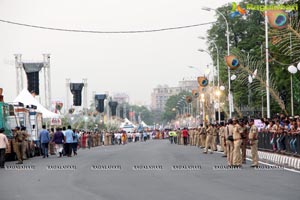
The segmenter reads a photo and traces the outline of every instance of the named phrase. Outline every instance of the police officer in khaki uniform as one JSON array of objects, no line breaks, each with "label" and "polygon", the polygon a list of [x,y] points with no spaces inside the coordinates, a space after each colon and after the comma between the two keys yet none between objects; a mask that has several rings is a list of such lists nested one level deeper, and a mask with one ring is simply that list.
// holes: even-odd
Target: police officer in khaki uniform
[{"label": "police officer in khaki uniform", "polygon": [[206,136],[206,129],[203,124],[201,124],[200,135],[200,146],[201,148],[205,148]]},{"label": "police officer in khaki uniform", "polygon": [[217,138],[218,130],[216,125],[214,123],[212,126],[212,149],[213,151],[217,151],[217,139],[216,141]]},{"label": "police officer in khaki uniform", "polygon": [[181,139],[180,141],[181,136],[181,132],[179,127],[176,131],[177,135],[177,144],[180,145],[181,145]]},{"label": "police officer in khaki uniform", "polygon": [[200,149],[201,145],[201,128],[199,125],[198,132],[198,146]]},{"label": "police officer in khaki uniform", "polygon": [[193,137],[194,133],[193,129],[189,129],[188,134],[189,132],[189,143],[191,147],[193,144]]},{"label": "police officer in khaki uniform", "polygon": [[231,166],[233,165],[233,131],[234,127],[233,124],[233,120],[231,119],[228,120],[228,125],[224,128],[226,128],[225,131],[226,144],[227,152],[227,157],[228,165]]},{"label": "police officer in khaki uniform", "polygon": [[16,127],[14,131],[14,141],[13,145],[15,153],[16,153],[18,161],[16,164],[23,164],[23,142],[24,138],[23,140],[23,135],[21,131],[20,132],[20,127]]},{"label": "police officer in khaki uniform", "polygon": [[212,145],[213,133],[213,126],[210,124],[209,124],[207,129],[206,130],[206,137],[205,148],[203,153],[207,153],[209,148],[210,148],[210,152],[212,155],[213,151]]},{"label": "police officer in khaki uniform", "polygon": [[233,153],[233,166],[240,167],[242,166],[242,157],[241,152],[242,136],[243,130],[241,126],[239,124],[237,119],[234,119],[233,122],[234,126],[233,133],[234,146]]},{"label": "police officer in khaki uniform", "polygon": [[254,124],[254,119],[250,119],[250,124],[249,122],[250,127],[249,136],[249,140],[251,151],[253,165],[252,163],[251,167],[257,167],[258,165],[258,159],[259,161],[258,152],[258,129]]},{"label": "police officer in khaki uniform", "polygon": [[245,121],[241,121],[240,123],[240,127],[241,126],[243,131],[242,132],[241,136],[242,140],[241,151],[242,149],[242,164],[246,164],[246,149],[248,141],[248,133],[247,122]]},{"label": "police officer in khaki uniform", "polygon": [[223,157],[227,157],[226,141],[225,134],[225,129],[224,122],[221,122],[220,124],[219,133],[219,137],[221,149],[220,150],[221,152],[225,152],[224,153]]},{"label": "police officer in khaki uniform", "polygon": [[197,134],[197,130],[195,127],[193,131],[194,132],[193,137],[193,146],[196,146],[197,140],[196,141]]},{"label": "police officer in khaki uniform", "polygon": [[195,146],[199,147],[199,130],[197,127],[195,130]]},{"label": "police officer in khaki uniform", "polygon": [[28,145],[30,144],[28,142],[29,136],[26,130],[26,127],[22,126],[21,127],[22,143],[22,158],[23,160],[27,160],[28,159],[27,156],[26,152],[29,147]]}]

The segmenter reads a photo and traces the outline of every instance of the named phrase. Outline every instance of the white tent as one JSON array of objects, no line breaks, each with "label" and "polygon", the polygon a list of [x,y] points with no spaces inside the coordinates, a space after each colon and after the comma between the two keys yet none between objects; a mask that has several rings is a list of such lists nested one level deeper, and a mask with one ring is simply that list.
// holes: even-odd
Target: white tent
[{"label": "white tent", "polygon": [[29,105],[33,105],[37,106],[37,107],[36,111],[42,113],[43,118],[58,118],[60,117],[59,114],[57,114],[48,110],[35,99],[29,92],[26,88],[24,88],[19,95],[18,95],[14,101],[14,103],[20,102],[24,104],[24,106]]},{"label": "white tent", "polygon": [[130,126],[134,128],[136,128],[136,126],[130,121],[126,118],[125,118],[123,123],[121,123],[120,128],[127,127],[125,126]]},{"label": "white tent", "polygon": [[149,127],[143,120],[141,123],[144,128],[147,127],[145,128]]}]

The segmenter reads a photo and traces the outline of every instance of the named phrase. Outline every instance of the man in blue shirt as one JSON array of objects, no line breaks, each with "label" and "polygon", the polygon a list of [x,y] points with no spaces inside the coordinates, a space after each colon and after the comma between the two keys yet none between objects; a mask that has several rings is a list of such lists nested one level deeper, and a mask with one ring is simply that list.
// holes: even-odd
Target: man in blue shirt
[{"label": "man in blue shirt", "polygon": [[44,159],[47,155],[48,158],[48,145],[50,140],[50,136],[48,131],[46,130],[46,126],[44,125],[43,124],[42,129],[39,134],[39,138],[41,143],[42,149],[43,157]]},{"label": "man in blue shirt", "polygon": [[67,129],[64,133],[64,140],[66,147],[65,145],[66,149],[65,149],[66,151],[66,155],[69,157],[71,157],[72,151],[72,146],[74,133],[71,129],[71,128],[70,124]]}]

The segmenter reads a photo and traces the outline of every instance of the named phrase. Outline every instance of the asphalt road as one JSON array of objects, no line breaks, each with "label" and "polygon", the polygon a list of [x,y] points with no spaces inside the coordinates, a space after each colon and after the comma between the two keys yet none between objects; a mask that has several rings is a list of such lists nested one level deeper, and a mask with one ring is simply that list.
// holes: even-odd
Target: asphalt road
[{"label": "asphalt road", "polygon": [[214,169],[214,167],[221,168],[227,164],[220,154],[202,154],[201,150],[195,147],[172,145],[166,140],[154,140],[156,141],[141,142],[118,146],[102,146],[87,150],[79,150],[78,156],[58,158],[54,155],[44,159],[39,157],[24,161],[24,167],[31,167],[31,169],[16,169],[15,161],[7,163],[7,169],[0,169],[0,200],[43,200],[66,199],[81,200],[85,199],[92,200],[133,200],[137,199],[141,200],[156,199],[163,200],[205,199],[216,200],[220,199],[241,200],[283,200],[300,200],[299,188],[300,182],[300,174],[279,169],[267,169],[255,170],[249,167],[251,163],[247,163],[242,170]]}]

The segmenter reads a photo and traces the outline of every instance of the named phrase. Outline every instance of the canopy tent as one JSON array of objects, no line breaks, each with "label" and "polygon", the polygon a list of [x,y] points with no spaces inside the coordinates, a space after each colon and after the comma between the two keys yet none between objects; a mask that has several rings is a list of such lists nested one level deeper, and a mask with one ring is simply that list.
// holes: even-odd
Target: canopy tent
[{"label": "canopy tent", "polygon": [[60,117],[59,114],[57,114],[48,110],[35,99],[29,92],[25,87],[21,92],[16,98],[13,102],[15,103],[20,102],[24,104],[24,106],[29,105],[33,105],[37,106],[37,107],[36,111],[42,113],[44,119],[45,118],[58,118]]},{"label": "canopy tent", "polygon": [[150,127],[143,121],[142,120],[141,125],[145,128]]},{"label": "canopy tent", "polygon": [[136,128],[136,126],[130,121],[126,118],[125,118],[123,123],[121,123],[120,128],[129,127],[129,126],[133,128]]}]

